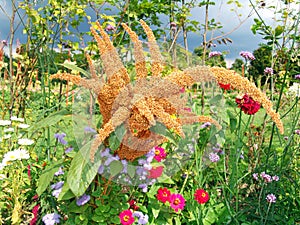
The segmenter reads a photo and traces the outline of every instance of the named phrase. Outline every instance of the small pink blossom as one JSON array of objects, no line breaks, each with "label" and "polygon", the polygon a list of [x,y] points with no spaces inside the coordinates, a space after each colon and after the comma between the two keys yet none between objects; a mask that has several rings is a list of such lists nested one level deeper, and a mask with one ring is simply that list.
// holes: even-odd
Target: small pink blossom
[{"label": "small pink blossom", "polygon": [[268,194],[266,198],[267,202],[271,203],[275,203],[276,201],[276,196],[273,194]]}]

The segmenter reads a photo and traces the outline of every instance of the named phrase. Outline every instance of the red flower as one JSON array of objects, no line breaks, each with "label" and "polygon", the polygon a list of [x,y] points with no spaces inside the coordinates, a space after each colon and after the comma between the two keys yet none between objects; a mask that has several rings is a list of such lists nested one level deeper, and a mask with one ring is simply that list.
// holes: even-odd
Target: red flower
[{"label": "red flower", "polygon": [[38,218],[38,214],[39,206],[41,205],[38,204],[34,206],[32,210],[32,212],[34,216],[30,222],[30,225],[36,225],[36,223]]},{"label": "red flower", "polygon": [[260,108],[260,104],[252,99],[251,97],[246,94],[241,98],[237,97],[236,99],[236,103],[237,103],[239,108],[241,108],[244,113],[250,115],[252,115],[256,113]]},{"label": "red flower", "polygon": [[205,190],[201,189],[197,189],[194,195],[195,199],[198,203],[202,204],[206,203],[209,199],[209,195]]},{"label": "red flower", "polygon": [[158,161],[159,162],[164,159],[165,159],[167,154],[166,153],[164,149],[164,148],[156,146],[155,148],[155,152],[154,152],[155,154],[154,159]]},{"label": "red flower", "polygon": [[127,210],[122,211],[119,215],[120,220],[122,225],[130,225],[134,223],[134,218],[132,213],[131,210],[127,209]]},{"label": "red flower", "polygon": [[156,197],[157,199],[158,200],[163,203],[167,203],[165,202],[169,201],[170,195],[171,197],[171,193],[166,187],[164,188],[160,188],[158,189]]},{"label": "red flower", "polygon": [[222,88],[224,90],[230,90],[231,88],[230,84],[226,84],[218,83],[221,89]]},{"label": "red flower", "polygon": [[157,166],[159,167],[154,167],[150,170],[149,171],[148,178],[153,179],[155,179],[161,176],[163,172],[164,167],[162,166]]},{"label": "red flower", "polygon": [[140,207],[136,205],[137,202],[133,199],[129,200],[128,202],[130,206],[130,209],[134,209],[132,210],[137,211],[139,208]]},{"label": "red flower", "polygon": [[170,198],[169,202],[170,200],[170,205],[177,213],[179,209],[183,210],[185,205],[185,201],[184,197],[180,194],[171,194]]}]

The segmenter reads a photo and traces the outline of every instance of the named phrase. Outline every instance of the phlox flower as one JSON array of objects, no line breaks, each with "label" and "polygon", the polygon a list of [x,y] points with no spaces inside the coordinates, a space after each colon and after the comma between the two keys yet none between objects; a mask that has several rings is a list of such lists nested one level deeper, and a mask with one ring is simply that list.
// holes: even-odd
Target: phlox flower
[{"label": "phlox flower", "polygon": [[271,203],[275,203],[276,201],[276,196],[273,194],[268,194],[266,198],[267,202]]},{"label": "phlox flower", "polygon": [[171,194],[170,196],[169,203],[170,201],[170,206],[176,211],[174,212],[178,212],[179,208],[181,210],[183,210],[185,205],[185,201],[184,197],[180,194]]},{"label": "phlox flower", "polygon": [[166,153],[164,149],[164,148],[156,146],[155,149],[154,153],[155,153],[154,159],[159,162],[160,162],[164,159],[165,159],[167,154]]},{"label": "phlox flower", "polygon": [[241,97],[237,97],[236,99],[236,103],[237,103],[239,108],[241,108],[244,113],[250,115],[252,115],[256,113],[260,108],[260,104],[252,99],[252,97],[251,97],[246,94],[244,94],[244,96],[240,98]]},{"label": "phlox flower", "polygon": [[128,209],[123,211],[119,214],[120,221],[122,225],[130,225],[134,223],[134,219],[133,214],[131,210]]},{"label": "phlox flower", "polygon": [[218,162],[220,159],[219,155],[215,153],[210,153],[209,156],[210,161],[213,162]]},{"label": "phlox flower", "polygon": [[257,173],[253,173],[252,176],[254,180],[258,180],[258,174]]},{"label": "phlox flower", "polygon": [[165,186],[164,188],[160,188],[158,189],[156,197],[157,199],[158,200],[163,203],[167,203],[165,202],[169,201],[171,194],[170,190],[168,190]]},{"label": "phlox flower", "polygon": [[271,75],[273,75],[273,69],[269,67],[266,67],[264,70],[264,74]]},{"label": "phlox flower", "polygon": [[195,200],[200,204],[202,204],[206,203],[209,199],[209,194],[203,189],[197,189],[194,195]]},{"label": "phlox flower", "polygon": [[250,52],[246,51],[241,51],[240,53],[240,57],[241,56],[247,60],[255,60],[255,59],[254,55]]},{"label": "phlox flower", "polygon": [[279,181],[279,176],[275,175],[273,177],[272,175],[272,180],[275,181]]},{"label": "phlox flower", "polygon": [[47,214],[42,218],[42,222],[43,221],[45,225],[52,225],[56,224],[60,222],[60,215],[56,213],[51,213],[53,214]]},{"label": "phlox flower", "polygon": [[22,139],[18,139],[18,143],[19,145],[23,145],[28,146],[33,144],[34,142],[35,141],[27,138],[20,138]]},{"label": "phlox flower", "polygon": [[76,200],[76,204],[79,206],[81,206],[87,203],[90,199],[90,195],[88,195],[84,194]]}]

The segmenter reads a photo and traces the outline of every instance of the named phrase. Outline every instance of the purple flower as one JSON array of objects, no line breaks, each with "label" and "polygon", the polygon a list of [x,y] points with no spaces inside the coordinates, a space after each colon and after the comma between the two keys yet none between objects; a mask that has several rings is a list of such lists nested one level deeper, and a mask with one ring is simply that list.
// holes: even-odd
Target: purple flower
[{"label": "purple flower", "polygon": [[215,153],[210,153],[209,156],[210,161],[213,162],[218,162],[220,159],[219,155]]},{"label": "purple flower", "polygon": [[88,195],[84,194],[76,200],[76,204],[79,206],[81,206],[87,203],[90,199],[90,195]]},{"label": "purple flower", "polygon": [[50,185],[51,189],[57,190],[58,189],[62,188],[62,187],[64,183],[64,181],[60,181],[56,183],[51,185],[51,187]]},{"label": "purple flower", "polygon": [[72,151],[74,148],[70,146],[71,147],[68,147],[65,151],[66,154]]},{"label": "purple flower", "polygon": [[62,169],[62,167],[60,167],[58,171],[54,173],[54,177],[55,176],[63,175],[64,173]]},{"label": "purple flower", "polygon": [[62,188],[60,188],[52,191],[52,196],[56,197],[57,199],[62,190]]},{"label": "purple flower", "polygon": [[127,173],[127,169],[128,163],[126,160],[121,160],[121,162],[123,166],[123,171],[122,169],[121,173]]},{"label": "purple flower", "polygon": [[295,134],[300,135],[300,130],[295,130]]},{"label": "purple flower", "polygon": [[274,181],[279,181],[279,176],[275,175],[272,177],[273,182]]},{"label": "purple flower", "polygon": [[107,32],[110,31],[114,31],[115,29],[115,27],[109,24],[108,24],[105,29]]},{"label": "purple flower", "polygon": [[64,141],[64,137],[67,135],[64,133],[60,133],[62,134],[57,133],[55,135],[54,133],[54,137],[62,144],[65,145],[68,143],[65,139]]},{"label": "purple flower", "polygon": [[273,69],[269,67],[267,67],[264,69],[264,73],[268,75],[273,75]]},{"label": "purple flower", "polygon": [[209,58],[211,58],[216,56],[220,56],[223,54],[219,51],[213,51],[209,53]]},{"label": "purple flower", "polygon": [[104,172],[104,167],[105,166],[101,165],[100,166],[98,169],[98,174],[103,174]]},{"label": "purple flower", "polygon": [[119,156],[112,156],[112,155],[108,157],[104,163],[105,166],[111,165],[109,164],[113,161],[115,161],[120,159]]},{"label": "purple flower", "polygon": [[300,74],[296,74],[298,75],[295,75],[295,79],[300,79]]},{"label": "purple flower", "polygon": [[84,129],[85,132],[90,133],[97,133],[97,131],[92,128],[88,126],[87,125]]},{"label": "purple flower", "polygon": [[147,184],[139,184],[138,187],[141,188],[144,193],[146,193],[148,191],[148,187]]},{"label": "purple flower", "polygon": [[206,128],[211,126],[211,123],[210,122],[206,122],[204,123],[199,127],[202,128]]},{"label": "purple flower", "polygon": [[241,56],[247,60],[255,60],[255,59],[254,55],[250,52],[246,51],[241,51],[240,53],[240,57]]},{"label": "purple flower", "polygon": [[105,150],[100,153],[100,155],[102,158],[105,157],[110,157],[111,156],[110,151],[109,147],[108,149],[107,147]]},{"label": "purple flower", "polygon": [[60,222],[60,215],[55,213],[51,213],[53,214],[47,214],[42,218],[42,222],[43,221],[45,225],[53,225]]},{"label": "purple flower", "polygon": [[273,194],[268,194],[266,198],[266,200],[270,203],[275,203],[276,201],[276,196]]},{"label": "purple flower", "polygon": [[142,212],[138,211],[135,211],[133,214],[133,216],[138,218],[138,223],[139,225],[143,225],[148,223],[148,216],[146,213],[145,216]]},{"label": "purple flower", "polygon": [[263,171],[260,175],[260,177],[264,179],[264,181],[268,183],[272,182],[272,177],[268,174],[267,174],[264,172]]},{"label": "purple flower", "polygon": [[257,173],[253,173],[253,175],[252,173],[253,179],[258,180],[258,174]]}]

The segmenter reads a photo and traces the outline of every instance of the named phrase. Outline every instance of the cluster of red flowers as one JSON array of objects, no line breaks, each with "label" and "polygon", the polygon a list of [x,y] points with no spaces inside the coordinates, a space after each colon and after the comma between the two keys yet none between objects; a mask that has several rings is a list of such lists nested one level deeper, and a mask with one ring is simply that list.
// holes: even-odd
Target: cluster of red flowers
[{"label": "cluster of red flowers", "polygon": [[231,89],[231,85],[230,84],[226,84],[218,83],[221,89],[222,88],[224,90],[230,90]]},{"label": "cluster of red flowers", "polygon": [[260,108],[260,104],[252,99],[251,97],[246,94],[243,94],[245,95],[241,98],[237,97],[236,99],[236,103],[237,103],[239,108],[241,108],[244,113],[250,115],[252,115],[256,113]]},{"label": "cluster of red flowers", "polygon": [[156,198],[163,203],[169,202],[171,207],[172,207],[177,213],[179,209],[182,210],[183,210],[185,205],[185,201],[184,197],[180,194],[174,194],[169,191],[166,187],[162,188],[159,188],[157,192]]}]

